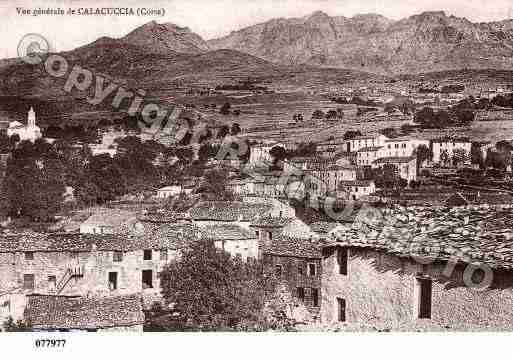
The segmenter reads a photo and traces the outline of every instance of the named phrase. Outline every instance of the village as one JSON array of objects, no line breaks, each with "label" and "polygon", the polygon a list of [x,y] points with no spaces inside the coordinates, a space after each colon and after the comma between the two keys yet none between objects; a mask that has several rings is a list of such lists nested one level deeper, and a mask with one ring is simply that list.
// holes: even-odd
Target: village
[{"label": "village", "polygon": [[[147,133],[140,131],[101,130],[99,142],[70,143],[44,137],[37,123],[36,109],[29,108],[26,123],[11,121],[3,133],[2,174],[7,201],[0,241],[0,317],[7,328],[52,331],[142,331],[156,325],[149,317],[159,308],[168,316],[173,305],[163,294],[169,285],[163,273],[197,243],[211,242],[215,249],[245,263],[261,262],[263,272],[278,283],[280,307],[272,315],[284,318],[293,330],[353,330],[372,328],[379,330],[511,329],[513,292],[510,274],[513,263],[513,249],[509,245],[513,215],[511,164],[513,144],[507,137],[495,143],[454,136],[417,138],[414,132],[391,129],[370,133],[348,130],[343,136],[317,142],[296,143],[251,137],[238,123],[210,125],[177,140],[174,133]],[[32,179],[41,175],[40,190],[53,195],[25,197],[25,170]],[[198,118],[189,107],[175,110],[178,119]],[[419,109],[409,117],[419,119],[426,109]]]}]

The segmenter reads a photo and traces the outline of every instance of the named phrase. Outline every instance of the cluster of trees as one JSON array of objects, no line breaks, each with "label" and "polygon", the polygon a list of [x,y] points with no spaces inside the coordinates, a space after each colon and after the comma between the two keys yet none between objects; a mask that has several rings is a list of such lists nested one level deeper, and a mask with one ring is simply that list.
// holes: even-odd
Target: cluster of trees
[{"label": "cluster of trees", "polygon": [[[74,188],[75,205],[84,206],[101,204],[127,194],[149,194],[155,189],[167,184],[179,181],[188,176],[204,176],[204,163],[218,154],[219,146],[206,143],[201,145],[197,153],[188,147],[168,148],[154,141],[141,142],[140,137],[128,136],[117,140],[117,153],[113,158],[106,154],[93,155],[87,145],[76,145],[64,140],[58,140],[51,144],[42,138],[34,142],[23,141],[14,146],[13,139],[0,135],[0,145],[6,154],[7,150],[12,154],[6,165],[6,173],[2,188],[3,196],[3,211],[14,217],[25,217],[38,222],[49,222],[65,206],[64,197],[67,187]],[[220,193],[218,187],[227,176],[223,174],[210,182],[211,186],[205,186],[204,192]]]},{"label": "cluster of trees", "polygon": [[436,111],[429,107],[425,107],[415,113],[414,118],[414,122],[418,124],[423,128],[442,128],[456,126],[465,126],[470,124],[474,119],[474,112],[471,110],[465,109],[458,107],[453,108],[448,111],[444,110]]},{"label": "cluster of trees", "polygon": [[319,119],[336,120],[340,120],[344,118],[344,113],[342,109],[340,108],[335,109],[337,110],[329,110],[325,113],[324,111],[320,110],[319,109],[314,111],[312,115],[312,119]]},{"label": "cluster of trees", "polygon": [[212,241],[203,240],[192,243],[182,254],[180,258],[167,265],[161,273],[160,278],[163,298],[165,298],[166,306],[155,305],[147,314],[146,331],[205,331],[214,330],[237,331],[260,331],[272,329],[291,329],[291,322],[287,320],[283,310],[274,300],[278,286],[274,275],[265,271],[262,262],[250,259],[244,262],[240,256],[234,257],[216,247]]},{"label": "cluster of trees", "polygon": [[407,187],[408,183],[405,179],[401,178],[398,172],[398,168],[394,165],[390,164],[386,164],[382,166],[384,167],[374,169],[370,168],[366,169],[365,177],[368,178],[374,179],[376,187],[387,189],[401,189]]}]

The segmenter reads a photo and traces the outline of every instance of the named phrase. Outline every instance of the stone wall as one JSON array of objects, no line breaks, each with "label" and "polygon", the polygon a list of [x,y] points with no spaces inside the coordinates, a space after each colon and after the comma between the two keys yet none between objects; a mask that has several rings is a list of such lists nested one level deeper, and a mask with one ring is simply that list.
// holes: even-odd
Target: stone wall
[{"label": "stone wall", "polygon": [[[324,324],[330,327],[340,327],[344,325],[338,322],[338,310],[337,297],[346,301],[346,323],[393,329],[404,327],[413,328],[427,324],[433,324],[443,329],[510,329],[513,325],[513,279],[510,273],[498,271],[494,272],[493,284],[487,289],[480,291],[467,287],[462,279],[466,266],[462,264],[456,266],[448,278],[443,274],[448,265],[440,262],[425,265],[419,264],[410,259],[404,259],[371,249],[350,248],[348,258],[348,275],[338,274],[336,251],[329,253],[323,261],[321,319]],[[418,310],[419,296],[416,287],[418,275],[432,279],[431,319],[418,319]]]}]

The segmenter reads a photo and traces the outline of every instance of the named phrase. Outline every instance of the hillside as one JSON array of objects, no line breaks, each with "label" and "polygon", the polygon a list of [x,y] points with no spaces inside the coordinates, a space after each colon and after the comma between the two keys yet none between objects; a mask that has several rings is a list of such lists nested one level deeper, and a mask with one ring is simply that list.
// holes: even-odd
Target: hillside
[{"label": "hillside", "polygon": [[304,63],[312,65],[347,68],[387,74],[416,73],[471,68],[513,69],[513,20],[488,23],[473,23],[464,18],[448,16],[443,12],[427,12],[397,21],[392,21],[381,16],[372,14],[358,15],[351,18],[341,17],[331,17],[321,11],[302,18],[276,19],[236,31],[223,38],[207,41],[211,48],[225,48],[239,50],[275,62],[285,64],[297,64]]}]

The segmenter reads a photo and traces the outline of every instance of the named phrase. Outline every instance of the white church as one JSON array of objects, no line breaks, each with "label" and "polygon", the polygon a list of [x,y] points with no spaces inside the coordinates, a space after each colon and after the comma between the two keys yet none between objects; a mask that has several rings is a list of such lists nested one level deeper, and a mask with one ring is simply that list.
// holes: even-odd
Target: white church
[{"label": "white church", "polygon": [[32,107],[31,107],[28,113],[27,126],[17,121],[10,122],[7,131],[8,138],[15,134],[19,135],[20,141],[27,140],[34,142],[37,139],[42,137],[41,130],[36,124],[36,116],[35,112]]}]

